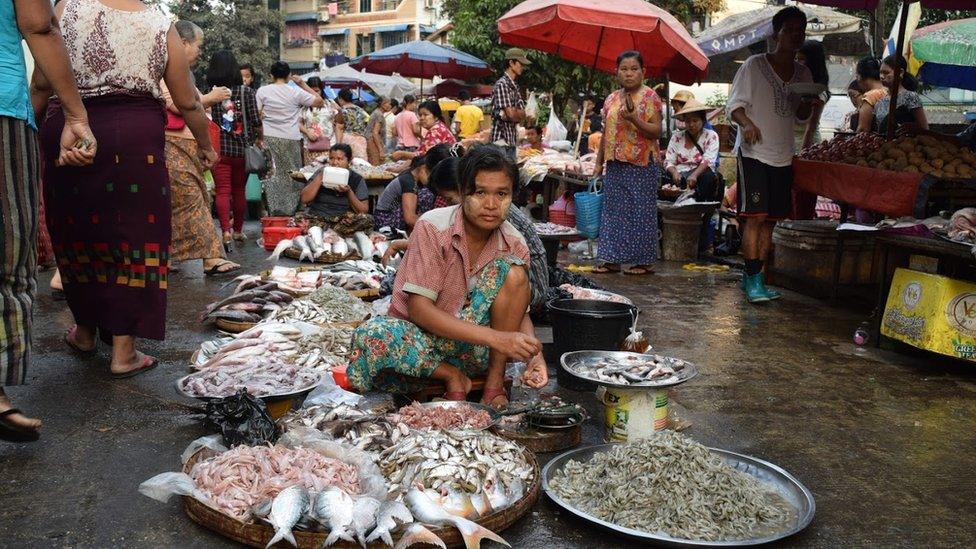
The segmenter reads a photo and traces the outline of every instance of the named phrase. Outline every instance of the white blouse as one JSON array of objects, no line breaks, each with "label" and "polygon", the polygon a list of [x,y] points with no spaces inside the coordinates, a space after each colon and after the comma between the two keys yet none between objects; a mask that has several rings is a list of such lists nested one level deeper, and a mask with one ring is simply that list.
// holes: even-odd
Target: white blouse
[{"label": "white blouse", "polygon": [[667,148],[665,160],[665,168],[670,169],[673,165],[681,173],[695,170],[704,160],[714,170],[716,169],[720,146],[719,136],[714,130],[704,129],[698,138],[698,144],[704,152],[704,155],[693,145],[688,142],[685,131],[681,130],[674,133]]}]

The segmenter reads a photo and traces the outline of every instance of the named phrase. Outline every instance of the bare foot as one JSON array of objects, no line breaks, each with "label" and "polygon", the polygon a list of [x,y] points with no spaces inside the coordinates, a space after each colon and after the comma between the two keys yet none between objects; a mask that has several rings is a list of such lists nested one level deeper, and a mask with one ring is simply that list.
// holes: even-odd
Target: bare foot
[{"label": "bare foot", "polygon": [[[16,426],[34,430],[39,430],[43,424],[39,419],[30,418],[19,413],[9,415],[4,418],[5,421]],[[0,391],[0,412],[3,412],[12,408],[14,408],[10,400]]]},{"label": "bare foot", "polygon": [[83,352],[88,352],[94,350],[96,346],[95,335],[94,331],[85,327],[75,325],[66,333],[65,338],[76,350]]},{"label": "bare foot", "polygon": [[63,291],[63,286],[61,278],[60,271],[56,270],[49,285],[49,287],[53,290]]},{"label": "bare foot", "polygon": [[472,387],[472,380],[458,370],[457,373],[446,380],[446,393],[456,392],[466,394],[470,392]]},{"label": "bare foot", "polygon": [[133,355],[123,361],[119,361],[114,355],[110,369],[112,374],[117,375],[124,374],[138,370],[144,367],[147,358],[151,359],[153,358],[140,352],[136,351]]}]

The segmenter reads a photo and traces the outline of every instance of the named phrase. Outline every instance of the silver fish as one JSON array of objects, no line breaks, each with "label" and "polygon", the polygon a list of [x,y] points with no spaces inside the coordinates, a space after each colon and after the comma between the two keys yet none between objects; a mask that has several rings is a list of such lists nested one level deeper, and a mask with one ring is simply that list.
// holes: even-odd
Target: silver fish
[{"label": "silver fish", "polygon": [[307,258],[309,261],[313,261],[313,253],[310,246],[309,246],[307,237],[303,236],[299,236],[293,239],[293,245],[298,247],[300,251],[299,262]]},{"label": "silver fish", "polygon": [[373,244],[369,237],[363,232],[359,231],[354,234],[354,239],[361,256],[365,260],[371,258],[373,254],[374,248]]},{"label": "silver fish", "polygon": [[415,544],[419,543],[437,546],[442,549],[446,549],[446,546],[442,539],[421,524],[416,522],[409,525],[393,549],[405,549]]},{"label": "silver fish", "polygon": [[331,253],[336,255],[345,256],[349,251],[349,247],[345,240],[340,240],[331,245]]},{"label": "silver fish", "polygon": [[377,513],[381,505],[380,501],[374,498],[367,496],[361,496],[355,500],[352,511],[353,515],[352,526],[357,539],[362,547],[366,548],[366,543],[365,539],[366,535],[376,524]]},{"label": "silver fish", "polygon": [[287,249],[293,246],[294,242],[290,239],[284,239],[279,241],[271,255],[268,256],[267,260],[277,262],[279,259],[281,254]]},{"label": "silver fish", "polygon": [[413,516],[404,504],[398,501],[387,501],[382,503],[377,513],[376,520],[376,526],[365,541],[370,543],[380,538],[387,546],[393,546],[391,531],[397,527],[397,521],[403,524],[408,524],[413,522]]},{"label": "silver fish", "polygon": [[321,524],[329,528],[330,532],[325,541],[325,546],[330,546],[340,539],[351,542],[355,541],[349,531],[353,522],[353,502],[351,497],[340,489],[332,487],[318,494],[312,506],[312,514],[314,519]]},{"label": "silver fish", "polygon": [[450,524],[455,526],[461,534],[467,549],[475,549],[480,547],[481,540],[486,538],[510,547],[508,543],[497,534],[467,519],[450,514],[438,503],[433,500],[428,494],[415,487],[408,491],[405,498],[405,503],[417,521],[425,524],[444,525]]},{"label": "silver fish", "polygon": [[279,493],[273,500],[268,519],[275,531],[274,537],[266,544],[266,549],[283,539],[297,547],[297,543],[293,535],[292,530],[309,507],[309,494],[299,486],[292,486]]}]

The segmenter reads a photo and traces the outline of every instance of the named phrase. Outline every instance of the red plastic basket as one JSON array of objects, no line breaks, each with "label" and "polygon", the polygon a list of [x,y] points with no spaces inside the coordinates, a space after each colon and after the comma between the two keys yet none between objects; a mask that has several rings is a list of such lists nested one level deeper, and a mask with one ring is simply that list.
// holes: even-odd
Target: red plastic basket
[{"label": "red plastic basket", "polygon": [[302,229],[298,227],[279,227],[273,226],[271,227],[265,227],[262,232],[264,245],[265,249],[269,251],[273,250],[281,240],[294,238],[302,234]]},{"label": "red plastic basket", "polygon": [[348,379],[347,372],[347,365],[338,365],[333,367],[332,372],[335,383],[341,388],[350,391],[354,390]]},{"label": "red plastic basket", "polygon": [[567,214],[565,210],[549,210],[549,221],[552,223],[575,228],[576,224],[576,216]]},{"label": "red plastic basket", "polygon": [[260,220],[263,228],[272,227],[287,227],[292,222],[293,218],[289,217],[263,217]]}]

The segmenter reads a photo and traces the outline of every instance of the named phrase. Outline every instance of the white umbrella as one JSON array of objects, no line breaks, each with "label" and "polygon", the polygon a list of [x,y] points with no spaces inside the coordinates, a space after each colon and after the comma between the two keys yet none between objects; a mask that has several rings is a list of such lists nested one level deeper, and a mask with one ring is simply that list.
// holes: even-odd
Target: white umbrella
[{"label": "white umbrella", "polygon": [[340,80],[358,81],[367,86],[380,95],[398,100],[402,100],[405,95],[418,93],[418,87],[404,78],[397,76],[385,76],[359,71],[351,67],[346,63],[320,71],[312,72],[301,76],[306,80],[311,77],[316,76],[326,82]]}]

